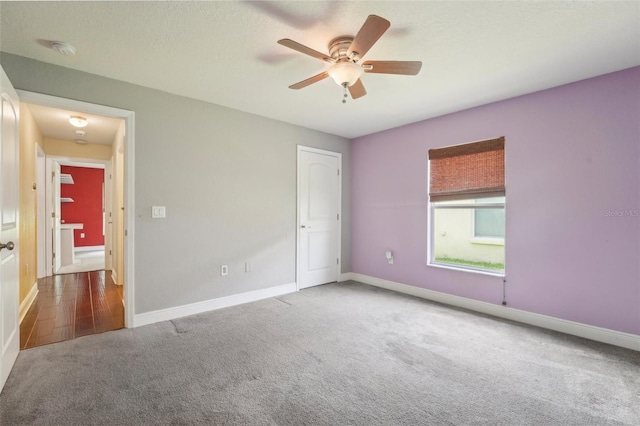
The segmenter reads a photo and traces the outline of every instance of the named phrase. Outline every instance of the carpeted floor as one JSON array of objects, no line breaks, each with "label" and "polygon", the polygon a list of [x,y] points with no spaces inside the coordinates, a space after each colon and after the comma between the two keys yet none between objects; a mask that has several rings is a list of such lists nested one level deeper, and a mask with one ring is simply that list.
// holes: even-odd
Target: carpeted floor
[{"label": "carpeted floor", "polygon": [[352,282],[310,288],[293,294],[144,327],[116,331],[22,351],[0,397],[0,425],[42,424],[63,425],[113,424],[124,425],[189,424],[282,425],[640,425],[640,353],[459,310]]}]

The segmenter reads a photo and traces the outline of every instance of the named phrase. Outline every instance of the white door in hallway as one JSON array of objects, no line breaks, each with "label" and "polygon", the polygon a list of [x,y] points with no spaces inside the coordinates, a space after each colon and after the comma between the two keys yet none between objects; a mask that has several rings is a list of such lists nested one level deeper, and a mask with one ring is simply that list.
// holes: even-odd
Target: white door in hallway
[{"label": "white door in hallway", "polygon": [[52,274],[55,274],[61,268],[62,264],[61,226],[61,165],[57,161],[51,160],[51,195],[52,215],[51,213],[52,223]]},{"label": "white door in hallway", "polygon": [[18,188],[19,166],[18,160],[19,144],[19,99],[3,69],[0,67],[1,128],[0,135],[0,313],[0,390],[3,388],[19,352],[19,281],[18,240]]},{"label": "white door in hallway", "polygon": [[298,146],[298,242],[297,265],[297,280],[299,289],[327,283],[337,281],[340,269],[340,250],[341,178],[340,174],[341,164],[341,154],[302,146]]}]

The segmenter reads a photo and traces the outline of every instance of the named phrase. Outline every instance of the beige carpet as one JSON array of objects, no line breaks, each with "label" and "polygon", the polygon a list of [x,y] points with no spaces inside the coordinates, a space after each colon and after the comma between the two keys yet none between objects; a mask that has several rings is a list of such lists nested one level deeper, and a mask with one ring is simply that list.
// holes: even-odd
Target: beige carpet
[{"label": "beige carpet", "polygon": [[94,251],[83,251],[75,252],[75,257],[76,263],[61,267],[56,273],[57,275],[62,274],[76,273],[93,271],[105,269],[105,250],[96,250]]}]

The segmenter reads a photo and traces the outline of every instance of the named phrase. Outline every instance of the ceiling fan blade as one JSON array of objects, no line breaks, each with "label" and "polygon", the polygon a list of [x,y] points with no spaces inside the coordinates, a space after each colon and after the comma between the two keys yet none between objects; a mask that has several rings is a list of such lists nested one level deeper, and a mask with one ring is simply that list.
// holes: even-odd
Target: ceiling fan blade
[{"label": "ceiling fan blade", "polygon": [[363,96],[367,93],[361,79],[358,79],[353,85],[348,88],[352,98],[357,99]]},{"label": "ceiling fan blade", "polygon": [[295,89],[295,90],[303,88],[320,81],[328,77],[328,73],[327,72],[323,72],[319,74],[318,74],[307,79],[289,86],[290,89]]},{"label": "ceiling fan blade", "polygon": [[396,74],[405,75],[417,75],[421,69],[422,63],[421,61],[367,61],[362,64],[362,66],[365,72],[370,73]]},{"label": "ceiling fan blade", "polygon": [[353,53],[357,53],[356,60],[361,59],[369,50],[390,26],[390,21],[375,15],[369,15],[367,19],[355,37],[346,55],[351,58]]},{"label": "ceiling fan blade", "polygon": [[290,39],[282,39],[277,42],[284,46],[299,52],[324,61],[331,63],[335,63],[335,60],[329,56],[296,42]]}]

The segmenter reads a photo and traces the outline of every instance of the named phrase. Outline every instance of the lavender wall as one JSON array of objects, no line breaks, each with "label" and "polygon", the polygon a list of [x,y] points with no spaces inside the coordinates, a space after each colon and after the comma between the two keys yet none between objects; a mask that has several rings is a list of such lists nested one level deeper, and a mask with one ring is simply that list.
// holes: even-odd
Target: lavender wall
[{"label": "lavender wall", "polygon": [[[427,149],[502,136],[506,137],[506,183],[507,187],[506,246],[507,303],[514,308],[640,335],[640,97],[640,67],[630,69],[358,138],[352,141],[352,272],[497,304],[502,302],[502,278],[427,266]],[[394,265],[387,265],[384,254],[389,249],[394,252]]]}]

